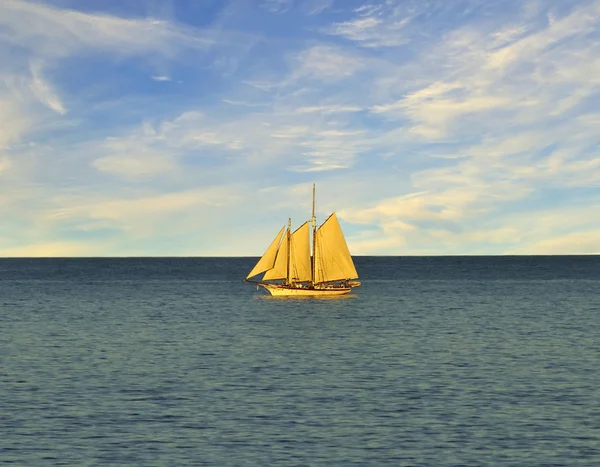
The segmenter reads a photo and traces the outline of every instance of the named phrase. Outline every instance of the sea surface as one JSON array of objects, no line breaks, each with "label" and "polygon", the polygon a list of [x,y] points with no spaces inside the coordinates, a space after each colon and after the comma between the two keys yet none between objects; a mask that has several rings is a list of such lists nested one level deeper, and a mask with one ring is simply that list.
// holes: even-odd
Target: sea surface
[{"label": "sea surface", "polygon": [[335,299],[273,299],[242,280],[257,259],[253,258],[0,259],[0,465],[5,466],[126,466],[326,466],[600,466],[600,257],[355,257],[363,285],[347,297]]}]

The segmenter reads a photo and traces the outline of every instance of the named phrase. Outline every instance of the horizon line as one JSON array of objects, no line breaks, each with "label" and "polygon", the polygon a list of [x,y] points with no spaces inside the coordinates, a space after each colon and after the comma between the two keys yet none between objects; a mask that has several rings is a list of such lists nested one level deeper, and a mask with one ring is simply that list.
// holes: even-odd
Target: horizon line
[{"label": "horizon line", "polygon": [[[0,256],[0,260],[21,259],[155,259],[159,258],[172,259],[205,259],[209,258],[214,259],[221,259],[260,258],[262,255],[250,255],[232,256],[210,255],[206,256],[200,255],[196,256],[188,255],[173,255],[143,256],[138,256]],[[600,256],[600,253],[579,253],[557,254],[540,254],[533,253],[529,254],[438,254],[434,255],[430,254],[424,254],[420,255],[416,254],[392,255],[352,255],[353,258],[369,258],[373,257],[390,258],[408,258],[412,257],[425,258],[473,258],[496,257],[589,257]]]}]

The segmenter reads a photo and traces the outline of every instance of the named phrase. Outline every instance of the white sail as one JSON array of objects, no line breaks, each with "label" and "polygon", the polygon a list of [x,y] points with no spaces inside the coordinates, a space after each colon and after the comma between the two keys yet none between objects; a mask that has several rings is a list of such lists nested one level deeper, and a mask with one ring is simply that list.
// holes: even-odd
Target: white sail
[{"label": "white sail", "polygon": [[288,274],[289,248],[289,242],[288,240],[289,230],[286,230],[283,241],[281,243],[277,252],[275,262],[273,267],[267,271],[263,277],[263,280],[273,280],[286,279]]},{"label": "white sail", "polygon": [[290,282],[303,282],[311,280],[311,273],[309,225],[307,221],[292,234],[291,237],[290,266],[290,277],[288,278]]},{"label": "white sail", "polygon": [[285,227],[282,227],[278,234],[260,259],[245,279],[248,279],[272,268],[273,268],[281,239]]},{"label": "white sail", "polygon": [[349,279],[357,279],[358,275],[343,234],[337,217],[334,212],[316,231],[314,248],[315,264],[315,274],[314,283],[321,283],[325,282]]}]

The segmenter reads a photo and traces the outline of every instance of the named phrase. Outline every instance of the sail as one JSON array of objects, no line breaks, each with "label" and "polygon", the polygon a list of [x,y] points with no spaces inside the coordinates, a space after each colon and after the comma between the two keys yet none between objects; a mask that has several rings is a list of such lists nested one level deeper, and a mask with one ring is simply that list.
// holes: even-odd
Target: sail
[{"label": "sail", "polygon": [[271,280],[286,279],[288,274],[289,248],[289,243],[287,237],[289,234],[289,230],[286,231],[284,238],[279,247],[275,261],[274,266],[265,273],[262,280]]},{"label": "sail", "polygon": [[282,227],[278,234],[260,259],[245,279],[248,279],[272,268],[273,268],[284,228]]},{"label": "sail", "polygon": [[311,281],[311,275],[310,249],[309,226],[308,221],[306,222],[296,230],[291,236],[290,267],[290,281],[293,282]]},{"label": "sail", "polygon": [[316,234],[314,250],[315,256],[315,283],[359,278],[343,234],[337,217],[334,212],[317,230]]}]

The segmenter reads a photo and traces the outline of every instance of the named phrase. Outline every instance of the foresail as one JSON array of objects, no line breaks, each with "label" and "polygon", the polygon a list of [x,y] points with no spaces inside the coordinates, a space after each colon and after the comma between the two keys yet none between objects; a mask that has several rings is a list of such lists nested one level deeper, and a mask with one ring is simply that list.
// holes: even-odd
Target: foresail
[{"label": "foresail", "polygon": [[359,278],[356,270],[337,217],[334,212],[317,230],[315,241],[315,283]]},{"label": "foresail", "polygon": [[260,259],[245,279],[248,279],[261,273],[273,268],[276,258],[277,253],[284,229],[284,227],[282,227],[278,234]]},{"label": "foresail", "polygon": [[295,231],[291,236],[290,269],[290,282],[303,282],[311,280],[311,274],[309,224],[306,222]]},{"label": "foresail", "polygon": [[276,280],[283,279],[287,278],[288,264],[288,259],[289,243],[286,238],[289,231],[286,231],[284,238],[279,247],[273,267],[267,271],[263,277],[263,280]]}]

